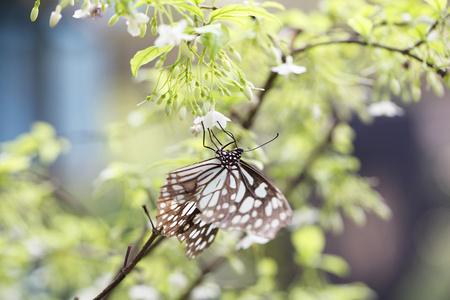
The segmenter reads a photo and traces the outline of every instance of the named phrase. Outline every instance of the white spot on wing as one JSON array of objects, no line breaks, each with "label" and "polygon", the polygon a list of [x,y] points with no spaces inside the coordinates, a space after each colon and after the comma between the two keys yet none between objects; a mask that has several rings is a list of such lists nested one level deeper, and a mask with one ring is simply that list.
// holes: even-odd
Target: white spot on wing
[{"label": "white spot on wing", "polygon": [[265,188],[267,187],[267,184],[263,182],[264,183],[262,183],[258,186],[259,187],[255,189],[255,192],[256,196],[260,197],[261,198],[265,198],[267,196],[267,192]]},{"label": "white spot on wing", "polygon": [[271,203],[267,203],[266,207],[265,208],[265,212],[267,216],[271,216],[272,214],[272,205]]},{"label": "white spot on wing", "polygon": [[242,181],[239,186],[238,193],[237,191],[236,200],[234,201],[238,202],[242,201],[243,196],[244,198],[245,192],[246,190],[245,185]]},{"label": "white spot on wing", "polygon": [[244,213],[248,212],[249,211],[253,208],[254,202],[254,198],[249,196],[243,201],[239,209],[239,212]]},{"label": "white spot on wing", "polygon": [[251,186],[252,184],[253,186],[254,181],[253,177],[245,170],[243,169],[241,169],[245,177]]}]

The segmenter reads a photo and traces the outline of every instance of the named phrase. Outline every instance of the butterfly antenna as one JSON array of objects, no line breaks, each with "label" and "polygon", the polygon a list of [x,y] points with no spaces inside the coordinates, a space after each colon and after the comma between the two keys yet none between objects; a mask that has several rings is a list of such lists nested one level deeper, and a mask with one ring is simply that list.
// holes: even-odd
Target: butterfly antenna
[{"label": "butterfly antenna", "polygon": [[232,143],[234,143],[236,148],[238,147],[237,144],[236,139],[233,134],[229,131],[225,130],[217,120],[217,122],[222,131],[224,132],[234,140],[232,142],[227,144],[227,145],[222,148],[224,148]]},{"label": "butterfly antenna", "polygon": [[203,122],[201,122],[203,130],[203,147],[207,148],[215,152],[216,150],[209,146],[205,145],[205,135],[206,135],[205,131],[206,133],[205,128]]},{"label": "butterfly antenna", "polygon": [[277,138],[278,138],[279,134],[278,132],[277,135],[272,139],[254,148],[246,150],[246,152],[252,151],[257,149],[273,141]]}]

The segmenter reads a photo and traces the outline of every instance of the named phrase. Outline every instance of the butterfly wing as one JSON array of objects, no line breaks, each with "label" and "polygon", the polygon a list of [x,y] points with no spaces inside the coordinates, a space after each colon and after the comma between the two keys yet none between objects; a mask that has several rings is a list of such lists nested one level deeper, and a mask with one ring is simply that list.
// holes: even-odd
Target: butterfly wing
[{"label": "butterfly wing", "polygon": [[202,221],[197,216],[201,213],[196,207],[195,202],[184,202],[180,204],[178,201],[171,199],[165,199],[165,201],[159,201],[158,203],[157,226],[164,228],[164,235],[169,237],[175,234],[180,242],[186,241],[185,247],[187,256],[192,259],[199,253],[208,247],[213,241],[219,229],[212,224],[208,224]]},{"label": "butterfly wing", "polygon": [[240,163],[224,169],[217,173],[201,191],[197,207],[201,212],[198,218],[207,223],[212,223],[219,228],[225,230],[235,230],[248,231],[255,235],[269,239],[273,239],[280,228],[290,224],[292,216],[292,211],[287,201],[282,193],[275,185],[256,169],[247,163],[240,161]]},{"label": "butterfly wing", "polygon": [[197,207],[197,199],[202,196],[201,192],[206,186],[209,179],[216,176],[221,171],[221,164],[220,160],[214,158],[169,172],[164,185],[161,189],[157,205],[158,210],[157,217],[157,227],[163,228],[163,235],[168,237],[176,235],[180,242],[186,241],[186,246],[187,256],[191,259],[203,250],[207,248],[213,241],[219,229],[212,224],[206,223],[199,219],[201,212]]}]

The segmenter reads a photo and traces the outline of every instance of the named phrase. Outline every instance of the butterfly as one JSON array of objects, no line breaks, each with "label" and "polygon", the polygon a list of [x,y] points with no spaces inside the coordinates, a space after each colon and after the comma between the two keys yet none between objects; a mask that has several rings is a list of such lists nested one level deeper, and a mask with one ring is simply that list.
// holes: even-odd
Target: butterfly
[{"label": "butterfly", "polygon": [[[222,128],[225,133],[234,140],[223,146],[213,132],[208,129],[210,139],[216,149],[205,145],[205,130],[203,130],[203,146],[215,152],[215,157],[210,159],[180,168],[168,173],[165,183],[161,189],[157,203],[157,227],[163,229],[163,235],[168,237],[176,236],[180,242],[186,241],[185,247],[188,258],[192,259],[209,246],[214,240],[219,229],[245,231],[262,238],[273,239],[280,228],[290,224],[292,216],[292,211],[285,197],[277,187],[257,169],[241,159],[244,149],[238,146],[232,133]],[[236,145],[234,149],[226,150],[232,144]],[[219,143],[220,147],[215,144],[213,137]]]}]

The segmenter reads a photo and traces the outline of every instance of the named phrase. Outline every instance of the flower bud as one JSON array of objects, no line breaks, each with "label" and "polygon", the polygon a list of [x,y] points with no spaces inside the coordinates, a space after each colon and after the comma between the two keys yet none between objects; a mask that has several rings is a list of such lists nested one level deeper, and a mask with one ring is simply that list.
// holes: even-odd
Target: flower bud
[{"label": "flower bud", "polygon": [[165,107],[165,112],[167,116],[170,116],[171,114],[171,110],[170,105],[168,102]]},{"label": "flower bud", "polygon": [[178,65],[176,66],[172,69],[172,70],[171,74],[173,78],[176,78],[178,76],[179,72],[180,69]]},{"label": "flower bud", "polygon": [[157,22],[155,17],[153,17],[151,21],[151,29],[152,35],[156,35],[157,33]]},{"label": "flower bud", "polygon": [[164,53],[156,63],[155,66],[156,69],[160,69],[162,67],[165,60],[166,56]]},{"label": "flower bud", "polygon": [[176,94],[173,98],[173,107],[176,111],[179,107],[178,95]]},{"label": "flower bud", "polygon": [[231,97],[232,94],[231,93],[227,88],[224,88],[222,89],[225,94],[230,97]]},{"label": "flower bud", "polygon": [[244,87],[240,89],[242,93],[246,96],[247,99],[251,101],[253,96],[252,90],[251,90],[250,86],[246,85],[244,85]]},{"label": "flower bud", "polygon": [[147,30],[147,24],[145,23],[141,25],[140,28],[140,36],[142,39],[145,35]]},{"label": "flower bud", "polygon": [[156,102],[157,106],[158,105],[162,103],[166,96],[166,94],[165,94],[161,95],[161,96]]},{"label": "flower bud", "polygon": [[37,19],[39,11],[39,10],[38,6],[34,6],[32,10],[30,16],[31,21],[33,22]]},{"label": "flower bud", "polygon": [[186,110],[187,112],[186,106],[182,106],[179,110],[178,113],[180,120],[184,120],[186,116]]},{"label": "flower bud", "polygon": [[201,109],[197,104],[195,107],[196,114],[199,116],[202,116],[203,114]]},{"label": "flower bud", "polygon": [[62,17],[61,12],[62,8],[61,5],[58,4],[56,7],[55,12],[54,10],[51,14],[49,23],[50,27],[55,27],[58,23]]},{"label": "flower bud", "polygon": [[228,60],[222,60],[222,65],[225,70],[229,72],[230,70],[231,72],[231,65]]},{"label": "flower bud", "polygon": [[119,15],[115,14],[109,19],[108,25],[111,26],[113,25],[118,21]]}]

